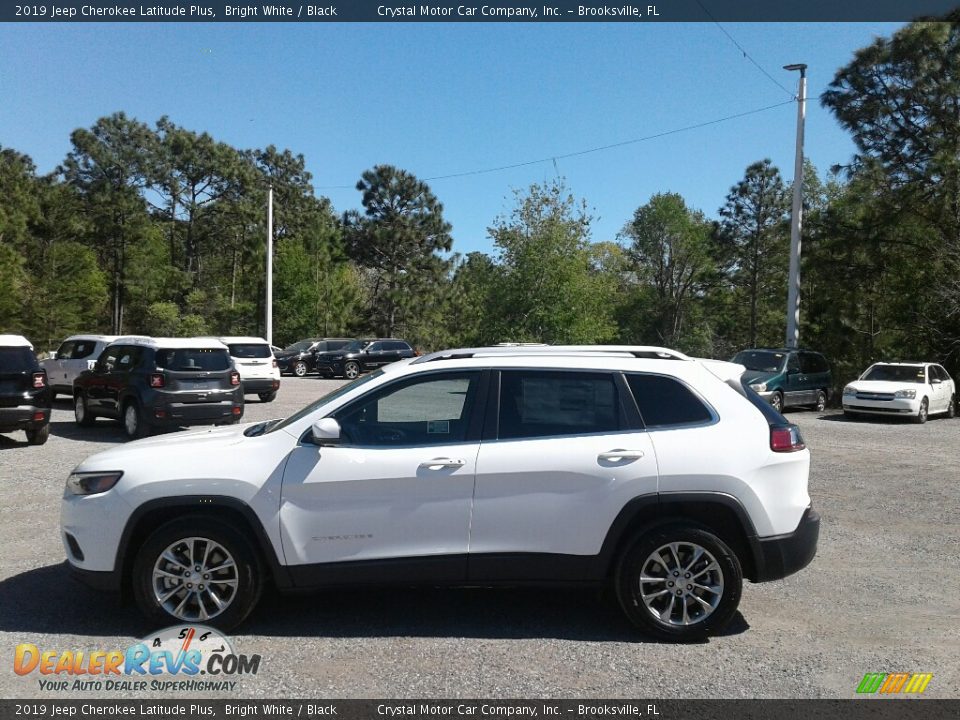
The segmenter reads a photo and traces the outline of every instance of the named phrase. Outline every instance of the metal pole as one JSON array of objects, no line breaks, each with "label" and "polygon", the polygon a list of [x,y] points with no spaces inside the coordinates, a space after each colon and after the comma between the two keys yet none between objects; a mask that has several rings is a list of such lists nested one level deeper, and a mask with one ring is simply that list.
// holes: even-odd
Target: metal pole
[{"label": "metal pole", "polygon": [[796,348],[799,344],[800,284],[800,266],[802,217],[803,151],[806,90],[806,64],[794,64],[783,67],[788,70],[799,70],[800,74],[797,100],[798,105],[795,162],[791,224],[791,237],[788,286],[786,348]]},{"label": "metal pole", "polygon": [[272,276],[273,234],[273,191],[271,186],[268,191],[267,222],[267,245],[266,268],[265,327],[265,338],[268,344],[272,345],[272,291],[273,287]]}]

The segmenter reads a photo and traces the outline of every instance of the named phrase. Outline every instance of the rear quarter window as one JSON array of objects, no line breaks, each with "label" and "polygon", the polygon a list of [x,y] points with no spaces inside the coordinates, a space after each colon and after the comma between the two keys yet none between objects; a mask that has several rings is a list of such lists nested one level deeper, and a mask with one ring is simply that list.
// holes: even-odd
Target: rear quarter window
[{"label": "rear quarter window", "polygon": [[711,423],[714,419],[714,415],[701,399],[682,383],[673,378],[658,375],[640,374],[627,374],[626,379],[636,402],[645,426],[653,428]]}]

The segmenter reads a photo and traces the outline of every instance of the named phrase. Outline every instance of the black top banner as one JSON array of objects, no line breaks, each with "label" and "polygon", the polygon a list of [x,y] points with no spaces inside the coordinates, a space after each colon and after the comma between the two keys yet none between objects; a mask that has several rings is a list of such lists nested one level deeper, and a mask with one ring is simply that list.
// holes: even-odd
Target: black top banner
[{"label": "black top banner", "polygon": [[529,22],[694,22],[713,21],[736,22],[797,22],[908,21],[926,17],[941,17],[960,8],[958,0],[643,0],[639,2],[598,2],[594,0],[543,0],[535,1],[495,0],[488,3],[463,0],[456,2],[423,2],[388,0],[317,0],[313,2],[228,3],[217,0],[188,3],[165,0],[56,0],[41,1],[33,3],[4,3],[0,9],[0,21],[13,22]]}]

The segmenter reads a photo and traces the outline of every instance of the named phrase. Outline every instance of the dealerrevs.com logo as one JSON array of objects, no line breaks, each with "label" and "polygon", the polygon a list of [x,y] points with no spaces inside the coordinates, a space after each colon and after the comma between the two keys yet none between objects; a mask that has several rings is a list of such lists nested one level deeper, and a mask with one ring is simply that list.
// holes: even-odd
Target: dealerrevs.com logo
[{"label": "dealerrevs.com logo", "polygon": [[213,628],[200,625],[170,626],[122,650],[56,650],[42,649],[30,642],[17,645],[14,656],[14,673],[23,676],[37,675],[39,689],[45,691],[79,691],[136,692],[148,690],[168,692],[233,691],[238,687],[238,676],[258,674],[261,658],[260,654],[246,655],[236,653],[230,640]]},{"label": "dealerrevs.com logo", "polygon": [[933,676],[931,673],[867,673],[861,681],[856,690],[857,694],[921,694],[925,691]]}]

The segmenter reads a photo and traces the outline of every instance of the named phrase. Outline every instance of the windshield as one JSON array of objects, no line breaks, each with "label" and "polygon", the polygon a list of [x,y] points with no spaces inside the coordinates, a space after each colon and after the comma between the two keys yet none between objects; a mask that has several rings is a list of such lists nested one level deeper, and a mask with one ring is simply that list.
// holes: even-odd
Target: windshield
[{"label": "windshield", "polygon": [[156,355],[156,366],[160,368],[176,371],[221,371],[229,369],[232,365],[227,349],[205,348],[196,349],[158,349]]},{"label": "windshield", "polygon": [[912,366],[882,365],[878,364],[873,366],[865,373],[861,379],[867,381],[887,381],[917,383],[921,384],[925,382],[925,371],[923,366]]},{"label": "windshield", "polygon": [[284,349],[284,352],[303,352],[309,349],[313,345],[314,341],[310,340],[303,340],[305,341],[300,341],[289,346]]},{"label": "windshield", "polygon": [[781,353],[766,351],[758,351],[750,350],[740,352],[733,358],[732,362],[744,365],[748,370],[766,372],[776,372],[782,369],[785,353]]},{"label": "windshield", "polygon": [[294,423],[304,417],[313,413],[325,405],[333,401],[360,386],[382,375],[384,370],[379,369],[369,374],[361,377],[336,389],[320,398],[289,417],[282,420],[271,426],[266,432],[272,432],[286,427]]},{"label": "windshield", "polygon": [[269,358],[272,354],[268,345],[264,344],[232,344],[227,347],[229,347],[230,355],[236,358],[244,359],[257,358]]}]

